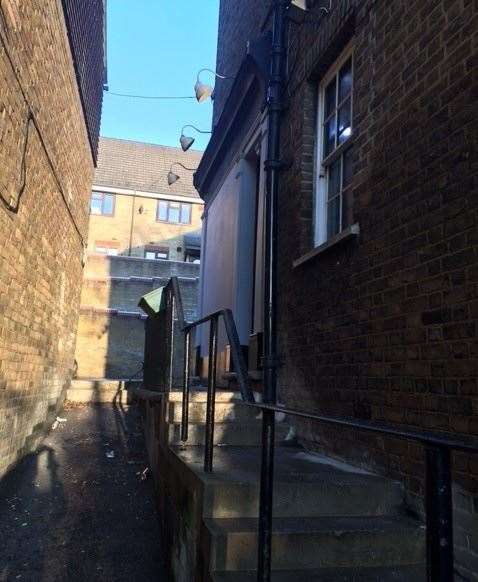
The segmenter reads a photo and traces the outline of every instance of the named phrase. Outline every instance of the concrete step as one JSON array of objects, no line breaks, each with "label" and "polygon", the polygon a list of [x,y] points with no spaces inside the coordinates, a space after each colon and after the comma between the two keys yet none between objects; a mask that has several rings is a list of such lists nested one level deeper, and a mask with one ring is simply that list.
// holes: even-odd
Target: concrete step
[{"label": "concrete step", "polygon": [[[131,398],[128,393],[124,388],[128,379],[119,379],[115,380],[98,378],[96,379],[77,379],[72,381],[67,393],[67,400],[71,402],[80,403],[111,403],[115,402],[123,404],[127,404],[131,403]],[[130,384],[138,387],[142,385],[142,380],[133,380]]]},{"label": "concrete step", "polygon": [[[425,582],[426,578],[426,570],[424,566],[398,566],[400,567],[380,568],[325,568],[314,570],[302,570],[276,571],[272,572],[272,582],[387,582]],[[257,582],[257,573],[254,571],[232,571],[230,572],[215,572],[212,576],[212,582]]]},{"label": "concrete step", "polygon": [[[274,518],[273,523],[272,550],[273,570],[311,570],[323,568],[394,567],[405,565],[419,565],[423,563],[425,552],[425,529],[406,517],[372,517],[364,518],[336,517],[322,517],[320,518]],[[205,518],[204,522],[205,526],[205,535],[209,549],[210,571],[245,571],[254,569],[257,562],[257,519],[244,518],[238,519],[217,519]]]},{"label": "concrete step", "polygon": [[[242,402],[242,398],[240,393],[236,391],[225,391],[221,390],[216,392],[216,403],[220,402],[224,403],[237,402]],[[199,390],[195,389],[191,390],[189,397],[190,403],[196,402],[207,403],[207,391],[204,387]],[[183,399],[182,391],[178,389],[170,392],[167,399],[171,402],[182,404],[182,397]]]},{"label": "concrete step", "polygon": [[[331,464],[324,458],[306,453],[299,447],[278,447],[275,463],[274,517],[324,517],[345,516],[354,517],[377,516],[396,516],[401,513],[403,502],[403,488],[399,483],[340,464]],[[192,471],[196,479],[196,487],[203,492],[203,517],[229,518],[242,517],[257,518],[259,509],[259,488],[261,452],[258,447],[226,447],[215,447],[213,473],[205,473],[203,469],[204,447],[171,448],[178,460],[177,471]]]},{"label": "concrete step", "polygon": [[[261,420],[256,420],[258,421],[245,423],[231,422],[216,422],[214,433],[214,444],[219,445],[242,446],[259,446],[261,442],[262,426]],[[187,446],[202,446],[205,442],[205,424],[189,424],[188,439]],[[181,445],[181,423],[169,424],[169,443],[172,445]],[[286,439],[289,429],[288,425],[284,423],[278,423],[276,430],[276,441],[280,442]]]},{"label": "concrete step", "polygon": [[[243,423],[252,422],[262,416],[257,410],[247,406],[239,401],[229,401],[223,402],[216,400],[215,411],[215,422],[230,422],[235,421]],[[204,423],[206,420],[206,400],[201,401],[192,401],[189,405],[189,421],[192,423]],[[176,423],[181,422],[182,414],[182,402],[174,401],[169,400],[168,412],[166,420],[171,423]]]}]

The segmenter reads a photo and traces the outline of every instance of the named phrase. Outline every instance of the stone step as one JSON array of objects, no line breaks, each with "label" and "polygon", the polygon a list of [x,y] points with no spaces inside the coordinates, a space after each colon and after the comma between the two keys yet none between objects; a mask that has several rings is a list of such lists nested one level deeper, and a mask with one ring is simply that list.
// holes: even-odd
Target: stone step
[{"label": "stone step", "polygon": [[[230,401],[222,402],[216,400],[215,411],[215,422],[231,422],[235,421],[243,423],[252,422],[261,417],[261,413],[256,409],[247,406],[239,401]],[[204,423],[206,420],[206,400],[189,402],[189,422],[194,423]],[[168,406],[167,422],[174,423],[181,422],[182,416],[182,402],[172,401],[170,400]]]},{"label": "stone step", "polygon": [[[225,391],[221,390],[216,392],[216,403],[221,402],[227,403],[232,402],[242,402],[242,398],[240,393],[236,391]],[[207,391],[204,387],[199,390],[195,389],[190,391],[189,398],[190,403],[196,402],[200,402],[204,403],[207,402]],[[174,390],[169,393],[168,400],[171,402],[182,404],[183,395],[181,390]]]},{"label": "stone step", "polygon": [[[120,379],[114,380],[97,378],[99,379],[77,379],[72,381],[67,393],[66,397],[68,401],[78,403],[111,403],[115,402],[123,404],[130,404],[132,400],[131,397],[125,389],[125,385],[128,379]],[[142,380],[133,380],[128,384],[138,387],[142,384]]]},{"label": "stone step", "polygon": [[[254,422],[243,423],[233,422],[216,422],[214,433],[214,444],[219,445],[242,446],[259,446],[261,442],[262,426],[261,419]],[[200,446],[205,444],[205,424],[189,424],[188,435],[188,440],[185,444],[189,446]],[[181,423],[173,423],[169,425],[169,442],[172,446],[181,444]],[[276,441],[279,442],[285,440],[288,434],[289,428],[285,423],[278,423],[276,430]]]},{"label": "stone step", "polygon": [[[273,523],[272,550],[272,562],[274,570],[311,570],[323,568],[395,567],[405,565],[419,565],[423,563],[425,552],[425,529],[407,517],[373,517],[365,518],[335,517],[303,518],[274,518]],[[243,518],[229,519],[205,518],[204,522],[205,526],[205,536],[209,547],[210,571],[246,571],[255,568],[257,561],[257,519]]]},{"label": "stone step", "polygon": [[[336,568],[330,569],[326,568],[314,570],[272,571],[272,582],[387,582],[426,582],[426,568],[422,566],[400,566],[387,568]],[[212,576],[212,582],[257,582],[257,571],[232,571],[230,572],[215,572]]]},{"label": "stone step", "polygon": [[[358,471],[344,465],[330,463],[318,456],[306,453],[299,447],[292,446],[279,448],[276,453],[275,468],[274,517],[327,517],[342,516],[356,517],[379,516],[396,516],[401,513],[403,502],[403,487],[398,483],[380,476]],[[204,447],[171,448],[178,459],[178,470],[191,470],[198,481],[196,486],[203,491],[203,516],[219,518],[257,518],[259,509],[259,488],[261,453],[258,447],[225,447],[214,448],[213,473],[205,473],[203,469]]]}]

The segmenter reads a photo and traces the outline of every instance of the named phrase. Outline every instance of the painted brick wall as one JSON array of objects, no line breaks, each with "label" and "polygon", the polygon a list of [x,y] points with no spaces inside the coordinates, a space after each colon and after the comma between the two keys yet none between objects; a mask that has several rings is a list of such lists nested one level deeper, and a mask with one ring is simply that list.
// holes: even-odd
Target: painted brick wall
[{"label": "painted brick wall", "polygon": [[[285,173],[280,196],[280,245],[279,304],[280,308],[281,396],[286,403],[331,414],[384,421],[430,429],[478,435],[478,328],[478,215],[477,110],[478,4],[464,0],[423,0],[419,2],[356,2],[336,0],[331,15],[319,25],[295,29],[291,41],[300,56],[289,86],[291,98],[283,129],[284,156],[294,162],[291,170]],[[360,240],[346,243],[294,269],[291,262],[312,248],[312,223],[316,102],[316,86],[327,68],[351,38],[355,44],[355,95],[354,110],[356,150],[353,214],[361,229]],[[419,447],[344,430],[334,431],[318,426],[300,425],[300,433],[312,447],[386,473],[403,481],[415,502],[423,492],[423,452]],[[454,455],[454,469],[457,560],[465,578],[478,579],[477,517],[478,501],[478,463],[471,457]]]},{"label": "painted brick wall", "polygon": [[107,257],[93,254],[88,256],[84,272],[76,353],[77,368],[76,372],[77,378],[130,378],[140,367],[144,359],[145,315],[138,307],[138,302],[143,295],[167,284],[171,276],[178,276],[185,318],[189,322],[197,318],[198,282],[200,265],[191,263],[167,260],[150,260],[138,258],[117,256]]},{"label": "painted brick wall", "polygon": [[32,0],[20,3],[16,0],[1,0],[0,39],[0,285],[0,476],[21,456],[37,444],[61,400],[72,374],[82,275],[83,245],[86,239],[93,164],[61,6],[57,0]]}]

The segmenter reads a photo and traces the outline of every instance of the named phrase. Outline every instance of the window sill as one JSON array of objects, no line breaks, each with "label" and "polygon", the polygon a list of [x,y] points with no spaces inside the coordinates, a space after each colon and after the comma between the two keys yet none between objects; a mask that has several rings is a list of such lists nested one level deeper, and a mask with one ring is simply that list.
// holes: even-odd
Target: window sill
[{"label": "window sill", "polygon": [[344,229],[344,230],[329,240],[293,261],[293,268],[299,267],[317,256],[326,252],[330,249],[349,240],[357,237],[360,233],[360,228],[358,222]]}]

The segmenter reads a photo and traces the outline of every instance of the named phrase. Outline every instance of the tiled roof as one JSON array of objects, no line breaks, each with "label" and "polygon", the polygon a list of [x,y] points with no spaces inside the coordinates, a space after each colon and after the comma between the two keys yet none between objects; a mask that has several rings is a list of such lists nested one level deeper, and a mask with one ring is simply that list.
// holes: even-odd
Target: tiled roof
[{"label": "tiled roof", "polygon": [[174,166],[173,171],[180,176],[180,180],[170,187],[167,182],[167,175],[173,162],[180,162],[188,168],[197,168],[203,152],[192,150],[185,152],[177,148],[112,138],[100,137],[98,165],[95,173],[94,186],[116,187],[154,193],[180,195],[200,198],[193,185],[193,173],[184,169],[180,165]]}]

